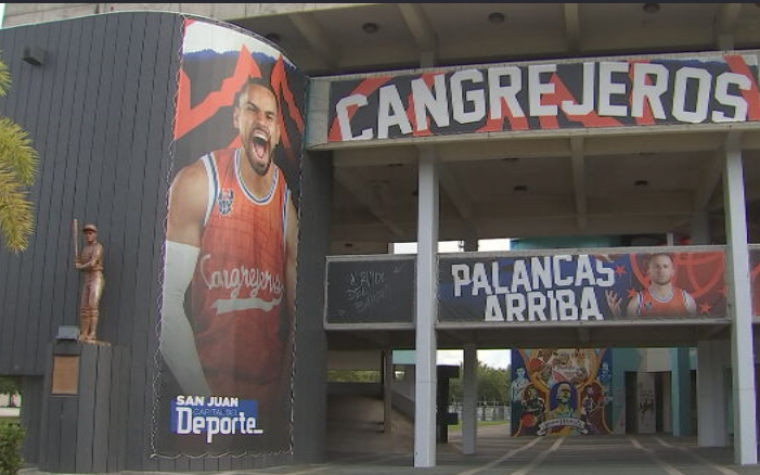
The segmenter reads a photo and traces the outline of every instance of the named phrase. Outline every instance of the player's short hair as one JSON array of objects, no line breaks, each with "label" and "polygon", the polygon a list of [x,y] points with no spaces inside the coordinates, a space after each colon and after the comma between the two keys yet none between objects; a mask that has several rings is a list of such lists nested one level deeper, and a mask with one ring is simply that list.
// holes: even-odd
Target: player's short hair
[{"label": "player's short hair", "polygon": [[247,91],[250,86],[257,86],[262,87],[268,90],[273,96],[276,100],[275,101],[279,112],[280,105],[278,99],[277,95],[269,80],[259,77],[249,77],[244,86],[240,91],[237,96],[235,103],[236,106],[238,106],[240,100]]},{"label": "player's short hair", "polygon": [[660,256],[663,256],[668,258],[675,267],[675,262],[673,257],[670,253],[662,252],[657,252],[659,253],[654,253],[649,256],[646,262],[646,267],[648,268],[651,262],[656,258]]}]

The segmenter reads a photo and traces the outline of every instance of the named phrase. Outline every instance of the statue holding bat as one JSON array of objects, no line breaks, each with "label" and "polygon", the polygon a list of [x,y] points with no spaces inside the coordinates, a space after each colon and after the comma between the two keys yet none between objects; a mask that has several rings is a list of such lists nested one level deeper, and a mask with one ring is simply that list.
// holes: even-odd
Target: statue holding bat
[{"label": "statue holding bat", "polygon": [[86,244],[80,253],[78,243],[78,223],[75,218],[74,222],[75,252],[75,268],[84,273],[84,285],[81,296],[80,305],[80,329],[79,340],[85,342],[95,342],[99,315],[99,305],[105,283],[103,272],[103,246],[97,241],[97,227],[93,224],[86,224],[82,229]]}]

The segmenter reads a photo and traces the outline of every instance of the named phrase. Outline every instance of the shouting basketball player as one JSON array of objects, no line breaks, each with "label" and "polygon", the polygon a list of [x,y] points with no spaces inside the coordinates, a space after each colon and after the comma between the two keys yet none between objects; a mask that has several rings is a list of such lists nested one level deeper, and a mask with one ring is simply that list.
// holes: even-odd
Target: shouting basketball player
[{"label": "shouting basketball player", "polygon": [[[233,112],[233,123],[242,143],[241,147],[210,152],[181,170],[171,186],[168,215],[162,323],[161,352],[184,394],[196,396],[209,395],[257,400],[261,411],[265,414],[289,397],[296,274],[298,219],[283,172],[272,160],[280,138],[278,99],[270,85],[259,79],[250,79],[240,93]],[[189,286],[189,311],[186,315],[184,301]]]}]

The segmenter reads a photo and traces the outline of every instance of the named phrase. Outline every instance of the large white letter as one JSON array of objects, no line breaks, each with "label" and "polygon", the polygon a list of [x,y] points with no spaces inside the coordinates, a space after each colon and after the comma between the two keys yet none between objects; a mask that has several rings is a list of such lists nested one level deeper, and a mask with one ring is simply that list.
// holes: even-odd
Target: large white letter
[{"label": "large white letter", "polygon": [[582,101],[576,104],[569,100],[563,101],[561,105],[562,108],[565,113],[571,115],[586,115],[593,111],[595,102],[594,97],[594,85],[595,63],[591,62],[585,62],[583,65],[583,96]]},{"label": "large white letter", "polygon": [[546,309],[546,297],[540,292],[530,292],[527,294],[528,304],[528,321],[546,321],[547,319],[545,311]]},{"label": "large white letter", "polygon": [[485,321],[504,321],[503,311],[502,310],[497,295],[490,295],[486,297],[486,302]]},{"label": "large white letter", "polygon": [[595,292],[592,287],[585,287],[582,289],[581,300],[581,320],[588,320],[592,318],[596,320],[605,320],[599,309]]},{"label": "large white letter", "polygon": [[500,267],[498,261],[492,261],[492,275],[491,277],[493,289],[495,294],[505,294],[509,292],[508,286],[502,286],[500,282]]},{"label": "large white letter", "polygon": [[363,130],[361,134],[357,136],[352,136],[350,121],[348,114],[348,108],[352,106],[358,106],[356,107],[366,106],[368,102],[366,96],[359,94],[355,94],[341,99],[337,102],[336,107],[342,141],[363,140],[369,140],[373,138],[372,130],[368,128]]},{"label": "large white letter", "polygon": [[610,287],[614,285],[615,281],[615,272],[612,268],[606,267],[601,259],[596,259],[596,270],[598,274],[601,274],[605,278],[598,278],[596,284],[601,287]]},{"label": "large white letter", "polygon": [[558,303],[559,316],[561,321],[569,321],[578,320],[578,309],[576,306],[576,301],[574,292],[570,289],[561,289],[556,291],[556,296]]},{"label": "large white letter", "polygon": [[723,105],[734,107],[734,115],[728,118],[723,111],[714,111],[711,119],[715,122],[725,122],[746,121],[748,106],[746,100],[742,97],[728,94],[728,88],[729,84],[736,84],[740,90],[751,90],[751,80],[742,74],[724,72],[717,77],[715,96],[717,101]]},{"label": "large white letter", "polygon": [[553,263],[554,281],[556,286],[568,286],[573,285],[573,278],[570,276],[563,278],[561,274],[561,261],[572,262],[573,260],[572,256],[566,255],[556,255],[552,257]]},{"label": "large white letter", "polygon": [[434,76],[433,94],[422,77],[411,81],[412,92],[414,100],[416,125],[417,131],[429,130],[426,111],[429,111],[433,119],[439,127],[445,127],[450,125],[445,77],[442,73]]},{"label": "large white letter", "polygon": [[389,85],[384,87],[380,88],[379,95],[378,118],[378,138],[383,139],[388,137],[388,131],[391,126],[398,126],[403,134],[411,134],[412,128],[395,85]]},{"label": "large white letter", "polygon": [[507,322],[518,321],[525,321],[524,312],[526,307],[525,296],[520,294],[507,294],[505,297],[505,301],[507,313]]},{"label": "large white letter", "polygon": [[[690,67],[683,67],[676,72],[674,89],[672,113],[675,118],[682,122],[697,123],[701,123],[707,119],[712,78],[709,72],[703,69]],[[696,103],[694,112],[685,110],[687,97],[687,84],[690,79],[697,80]]]},{"label": "large white letter", "polygon": [[531,116],[553,116],[557,115],[557,106],[553,105],[541,105],[541,99],[542,95],[547,94],[552,94],[556,91],[553,83],[541,83],[540,76],[541,73],[552,73],[556,71],[556,64],[541,64],[539,65],[532,65],[528,67],[529,92],[529,107]]},{"label": "large white letter", "polygon": [[488,279],[484,264],[480,262],[476,262],[473,267],[472,278],[473,283],[472,288],[472,295],[475,296],[479,295],[481,289],[484,290],[486,295],[492,295],[493,293],[490,285]]},{"label": "large white letter", "polygon": [[525,261],[522,259],[517,259],[513,265],[513,272],[511,290],[512,293],[516,293],[520,291],[519,288],[522,287],[524,292],[528,292],[532,291],[530,280],[530,277],[527,270]]},{"label": "large white letter", "polygon": [[[635,63],[633,66],[633,76],[631,116],[641,118],[644,114],[644,98],[648,100],[654,117],[658,119],[665,119],[666,115],[662,104],[661,97],[667,90],[669,76],[669,72],[665,66],[659,64],[641,63]],[[653,84],[646,84],[646,78],[654,76]]]},{"label": "large white letter", "polygon": [[177,434],[189,434],[192,429],[192,409],[185,407],[176,408],[177,414]]},{"label": "large white letter", "polygon": [[[510,109],[512,117],[524,117],[525,115],[516,97],[517,93],[521,90],[522,86],[521,81],[521,72],[519,68],[514,66],[489,68],[488,73],[489,89],[490,119],[499,119],[503,117],[502,106],[502,99],[506,100],[508,109]],[[504,76],[509,76],[509,86],[501,86],[501,78]]]},{"label": "large white letter", "polygon": [[454,293],[455,297],[461,297],[461,288],[465,285],[471,284],[469,266],[466,264],[452,264],[451,269],[451,273],[454,280]]},{"label": "large white letter", "polygon": [[[454,119],[461,124],[465,124],[480,121],[485,115],[485,95],[483,90],[470,90],[464,95],[462,91],[462,82],[466,81],[470,81],[474,83],[479,83],[483,81],[483,76],[481,72],[475,69],[468,69],[455,72],[451,77],[451,89],[453,113]],[[471,112],[465,112],[464,107],[465,101],[472,103],[475,106]]]},{"label": "large white letter", "polygon": [[612,105],[610,101],[610,96],[617,94],[626,94],[626,85],[622,83],[614,83],[612,80],[612,74],[616,72],[621,73],[628,73],[629,67],[629,63],[625,62],[600,62],[599,93],[599,114],[606,116],[625,116],[629,113],[626,105]]},{"label": "large white letter", "polygon": [[588,255],[579,255],[577,259],[576,275],[575,286],[581,286],[585,280],[588,285],[595,285],[595,276],[591,264],[590,259]]}]

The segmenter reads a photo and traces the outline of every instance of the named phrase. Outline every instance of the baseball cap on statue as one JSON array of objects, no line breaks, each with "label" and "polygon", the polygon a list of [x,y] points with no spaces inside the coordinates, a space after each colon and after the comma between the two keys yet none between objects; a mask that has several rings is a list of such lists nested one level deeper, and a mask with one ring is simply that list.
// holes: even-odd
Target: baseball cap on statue
[{"label": "baseball cap on statue", "polygon": [[92,231],[96,233],[98,232],[97,227],[93,224],[86,224],[83,228],[83,232],[90,231]]}]

